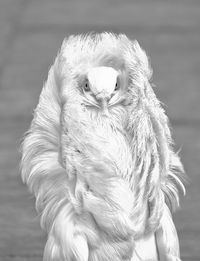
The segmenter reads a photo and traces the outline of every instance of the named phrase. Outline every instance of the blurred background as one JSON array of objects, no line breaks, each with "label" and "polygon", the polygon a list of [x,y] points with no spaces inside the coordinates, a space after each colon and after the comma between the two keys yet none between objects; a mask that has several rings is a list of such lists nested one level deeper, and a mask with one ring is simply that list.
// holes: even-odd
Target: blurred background
[{"label": "blurred background", "polygon": [[20,159],[19,146],[23,134],[28,128],[32,118],[33,110],[37,103],[42,86],[47,76],[48,71],[64,38],[70,34],[83,33],[82,32],[111,30],[116,33],[123,32],[133,39],[137,39],[149,55],[154,72],[153,79],[156,94],[163,103],[171,122],[173,137],[176,143],[176,150],[180,150],[180,154],[190,181],[187,187],[187,196],[181,199],[181,208],[175,213],[174,218],[179,235],[182,260],[187,261],[200,261],[200,118],[200,0],[194,0],[72,0],[0,0],[0,261],[41,261],[43,249],[45,242],[45,235],[39,227],[39,219],[34,208],[34,200],[20,180],[19,163]]}]

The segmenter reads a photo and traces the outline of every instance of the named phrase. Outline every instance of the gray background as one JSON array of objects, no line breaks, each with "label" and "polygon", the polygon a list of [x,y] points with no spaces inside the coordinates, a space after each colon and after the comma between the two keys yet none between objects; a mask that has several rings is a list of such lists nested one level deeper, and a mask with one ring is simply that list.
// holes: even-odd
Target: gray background
[{"label": "gray background", "polygon": [[48,70],[64,37],[70,34],[91,31],[113,30],[115,32],[125,32],[129,37],[137,39],[150,56],[154,72],[153,80],[157,95],[162,101],[171,121],[173,136],[176,142],[176,150],[181,149],[180,153],[190,180],[187,190],[187,195],[181,201],[181,208],[174,216],[180,239],[182,260],[200,261],[200,177],[199,173],[200,157],[200,88],[199,84],[200,78],[200,0],[195,0],[140,0],[136,1],[126,0],[73,0],[0,0],[0,261],[9,261],[42,260],[42,253],[46,237],[39,227],[39,220],[34,209],[34,201],[21,181],[19,175],[19,162],[20,158],[19,149],[20,140],[29,125],[32,118],[33,109],[36,105],[43,83],[47,76]]}]

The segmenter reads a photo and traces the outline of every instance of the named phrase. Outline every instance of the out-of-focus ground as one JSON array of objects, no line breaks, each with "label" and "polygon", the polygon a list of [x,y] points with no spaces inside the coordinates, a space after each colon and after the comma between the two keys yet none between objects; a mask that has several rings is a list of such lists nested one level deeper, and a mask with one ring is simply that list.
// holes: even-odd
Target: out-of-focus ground
[{"label": "out-of-focus ground", "polygon": [[187,195],[181,201],[181,208],[174,216],[180,239],[181,253],[183,261],[200,261],[200,255],[200,118],[200,0],[195,0],[142,0],[138,1],[128,0],[30,0],[0,0],[0,261],[37,261],[42,260],[42,253],[46,237],[39,227],[39,220],[34,209],[34,200],[20,180],[19,173],[19,144],[24,132],[28,129],[32,116],[33,108],[37,105],[38,97],[49,68],[64,37],[72,33],[108,30],[126,33],[129,37],[137,39],[150,56],[154,72],[153,81],[156,85],[155,90],[159,98],[163,101],[172,125],[173,136],[176,142],[176,150],[181,149],[180,153],[191,183],[187,187]]}]

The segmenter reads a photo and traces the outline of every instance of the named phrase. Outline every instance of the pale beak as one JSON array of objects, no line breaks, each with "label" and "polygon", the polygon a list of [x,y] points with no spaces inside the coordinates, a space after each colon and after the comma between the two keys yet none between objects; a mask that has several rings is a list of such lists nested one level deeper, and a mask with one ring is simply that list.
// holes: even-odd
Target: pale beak
[{"label": "pale beak", "polygon": [[104,115],[108,116],[108,103],[109,99],[106,97],[98,99],[98,101],[101,107],[103,114]]},{"label": "pale beak", "polygon": [[101,106],[103,110],[107,109],[108,107],[108,102],[107,98],[105,98],[101,100]]}]

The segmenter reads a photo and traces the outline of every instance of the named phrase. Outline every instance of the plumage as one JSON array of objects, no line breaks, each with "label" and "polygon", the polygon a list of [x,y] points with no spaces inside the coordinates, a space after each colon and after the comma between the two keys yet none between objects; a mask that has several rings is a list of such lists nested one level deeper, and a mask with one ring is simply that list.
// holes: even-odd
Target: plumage
[{"label": "plumage", "polygon": [[41,216],[41,226],[49,233],[44,252],[44,261],[113,261],[130,260],[134,261],[145,260],[179,260],[179,245],[176,230],[173,223],[170,210],[175,208],[179,203],[178,189],[185,191],[181,178],[183,168],[177,154],[173,152],[172,141],[167,117],[155,95],[150,83],[152,72],[146,55],[137,42],[129,40],[125,35],[115,35],[111,33],[101,33],[75,36],[71,36],[64,41],[52,67],[41,93],[30,128],[25,137],[22,146],[22,178],[36,198],[36,207]]}]

